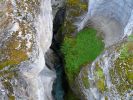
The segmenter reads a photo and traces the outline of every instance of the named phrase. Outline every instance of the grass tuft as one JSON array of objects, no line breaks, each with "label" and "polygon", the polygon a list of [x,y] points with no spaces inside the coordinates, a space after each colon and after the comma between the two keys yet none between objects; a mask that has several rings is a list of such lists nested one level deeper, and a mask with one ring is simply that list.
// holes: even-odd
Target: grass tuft
[{"label": "grass tuft", "polygon": [[75,38],[74,38],[70,36],[66,36],[63,43],[62,48],[62,52],[64,53],[66,65],[65,66],[65,70],[68,78],[69,84],[73,83],[73,82],[75,78],[79,72],[81,68],[82,67],[89,63],[90,63],[100,54],[104,47],[104,43],[103,43],[101,38],[97,36],[96,35],[97,31],[91,28],[87,28],[79,32]]}]

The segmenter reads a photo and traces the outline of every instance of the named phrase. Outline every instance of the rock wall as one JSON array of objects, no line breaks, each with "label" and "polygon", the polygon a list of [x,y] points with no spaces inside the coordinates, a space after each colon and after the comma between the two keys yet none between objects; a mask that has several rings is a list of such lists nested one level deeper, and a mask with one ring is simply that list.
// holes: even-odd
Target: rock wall
[{"label": "rock wall", "polygon": [[[131,73],[133,70],[132,66],[133,62],[133,45],[132,47],[133,41],[127,41],[125,42],[119,43],[113,46],[108,48],[91,64],[82,69],[78,77],[77,82],[79,86],[80,92],[84,95],[83,97],[87,100],[91,99],[92,100],[97,100],[107,99],[116,100],[114,99],[128,100],[132,99],[132,91],[133,87],[132,86],[133,78],[131,74]],[[127,51],[125,54],[122,49],[126,49]],[[87,70],[84,70],[85,69]]]},{"label": "rock wall", "polygon": [[132,20],[133,1],[131,0],[101,0],[89,0],[89,3],[88,12],[78,26],[79,31],[80,30],[88,24],[92,23],[92,24],[98,31],[102,31],[104,34],[104,41],[106,45],[107,48],[105,48],[104,52],[93,62],[81,70],[79,75],[75,83],[78,88],[77,87],[77,94],[79,95],[78,93],[83,94],[79,97],[86,99],[87,100],[100,100],[107,99],[116,100],[114,99],[128,100],[132,99],[132,86],[131,86],[133,78],[130,74],[130,70],[132,73],[133,57],[133,39],[131,34],[132,34],[133,27]]},{"label": "rock wall", "polygon": [[78,23],[78,30],[81,30],[87,23],[92,22],[96,28],[97,28],[103,32],[104,32],[104,41],[107,47],[117,42],[122,39],[123,35],[124,35],[124,31],[125,27],[128,29],[126,26],[128,23],[132,13],[133,8],[133,4],[132,0],[111,0],[113,1],[105,0],[89,0],[88,5],[88,12],[85,16],[83,21],[80,23]]},{"label": "rock wall", "polygon": [[52,9],[51,0],[35,0],[31,1],[27,0],[4,0],[0,1],[0,13],[1,11],[0,22],[1,25],[0,30],[0,72],[0,99],[3,100],[36,100],[51,100],[53,99],[51,91],[52,91],[52,87],[54,80],[56,77],[56,75],[54,71],[49,70],[45,64],[45,54],[48,50],[51,44],[52,40],[53,20]]}]

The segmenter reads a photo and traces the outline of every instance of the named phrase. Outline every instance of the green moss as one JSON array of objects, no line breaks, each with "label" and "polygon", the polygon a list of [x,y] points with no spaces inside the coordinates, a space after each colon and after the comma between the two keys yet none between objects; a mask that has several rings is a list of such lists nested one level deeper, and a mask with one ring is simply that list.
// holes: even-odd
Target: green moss
[{"label": "green moss", "polygon": [[83,84],[86,89],[90,87],[89,82],[89,81],[88,77],[84,77],[83,80],[82,78]]},{"label": "green moss", "polygon": [[77,34],[77,37],[73,38],[70,36],[71,37],[66,36],[63,43],[62,48],[62,52],[64,53],[66,64],[65,70],[68,77],[68,79],[71,85],[71,82],[72,84],[74,80],[77,75],[82,67],[91,62],[100,54],[104,47],[104,45],[100,38],[96,36],[96,30],[95,30],[91,28],[86,28],[88,29],[85,29],[81,31]]},{"label": "green moss", "polygon": [[[28,19],[27,16],[27,14],[31,13],[30,14],[33,18],[34,20],[35,14],[39,11],[36,11],[40,9],[38,9],[39,1],[37,0],[19,0],[21,1],[16,0],[16,8],[18,9],[16,13],[15,11],[15,17],[13,16],[7,16],[3,17],[7,12],[10,15],[14,14],[14,9],[12,4],[10,0],[7,1],[6,0],[1,0],[0,3],[1,1],[5,1],[7,2],[6,3],[3,9],[3,12],[0,12],[0,17],[2,17],[2,21],[1,19],[0,21],[0,25],[1,29],[7,29],[7,26],[9,26],[9,24],[13,23],[13,20],[15,20],[18,22],[19,26],[19,29],[15,32],[13,32],[13,33],[7,30],[8,34],[12,33],[12,36],[9,35],[7,38],[7,40],[2,43],[2,47],[0,49],[0,71],[1,69],[0,75],[0,76],[2,79],[2,83],[5,89],[6,88],[8,91],[8,99],[11,100],[15,100],[15,98],[13,92],[13,87],[11,81],[14,77],[16,80],[17,74],[17,69],[19,65],[22,62],[27,60],[28,58],[27,52],[28,53],[30,53],[32,49],[33,41],[34,41],[33,37],[32,38],[30,41],[32,45],[31,45],[30,49],[29,47],[28,49],[26,45],[28,40],[27,41],[26,35],[29,34],[34,37],[35,30],[32,23],[33,21],[32,19]],[[17,21],[17,17],[22,17],[22,12],[26,12],[22,19],[22,21]],[[21,33],[22,37],[18,37],[19,33]],[[4,15],[2,16],[2,15],[4,11]],[[25,39],[23,38],[24,36],[25,38]],[[4,69],[5,70],[1,70],[2,69]]]},{"label": "green moss", "polygon": [[104,76],[103,71],[100,67],[96,72],[97,76],[101,78],[102,77]]},{"label": "green moss", "polygon": [[82,10],[87,10],[87,4],[83,2],[80,0],[67,0],[67,2],[68,6],[72,8],[73,7],[78,7]]},{"label": "green moss", "polygon": [[110,71],[110,74],[112,82],[116,87],[118,92],[122,95],[124,95],[124,93],[131,89],[133,89],[132,85],[133,83],[133,73],[132,75],[133,67],[133,52],[132,54],[133,49],[130,49],[133,47],[133,43],[132,45],[133,42],[126,42],[127,43],[123,43],[127,45],[126,49],[127,48],[128,57],[127,55],[124,59],[120,59],[122,58],[120,57],[115,61],[114,66]]},{"label": "green moss", "polygon": [[13,95],[13,88],[10,82],[6,79],[1,83],[5,86],[3,87],[8,90],[8,96],[9,100],[15,100],[15,97]]},{"label": "green moss", "polygon": [[[19,32],[21,32],[23,37],[24,37],[28,34],[27,33],[31,35],[32,37],[34,34],[34,29],[31,23],[29,22],[33,20],[29,20],[25,18],[25,19],[20,22],[19,23],[19,30],[15,32],[13,32],[11,37],[9,37],[5,44],[2,45],[4,45],[0,50],[0,52],[2,52],[2,56],[4,56],[0,62],[0,69],[2,69],[7,66],[15,65],[19,64],[23,61],[27,60],[28,58],[27,52],[32,52],[32,47],[34,39],[33,38],[30,40],[31,44],[32,44],[30,48],[28,48],[26,47],[27,41],[27,39],[23,39],[19,37],[18,38]],[[33,19],[34,17],[36,8],[38,5],[38,0],[30,1],[30,4],[29,1],[26,1],[22,0],[20,1],[16,1],[16,7],[21,10],[17,10],[16,18],[17,17],[18,17],[22,16],[20,11],[25,11],[23,12],[27,11],[26,12],[28,11],[31,15],[32,14]],[[10,2],[7,8],[7,11],[9,14],[13,12],[13,9],[11,4]],[[8,23],[11,23],[12,20],[8,20],[10,19],[8,18],[4,21],[3,22],[7,27]],[[17,49],[15,49],[19,46],[21,48]],[[0,26],[4,26],[2,23]],[[28,9],[25,9],[26,8]],[[0,55],[1,57],[1,54]]]},{"label": "green moss", "polygon": [[86,89],[90,87],[89,79],[88,78],[88,70],[86,68],[82,70],[82,75],[83,73],[82,80],[83,84]]},{"label": "green moss", "polygon": [[121,49],[120,50],[120,59],[124,59],[130,56],[128,52],[128,48],[127,45],[123,45]]},{"label": "green moss", "polygon": [[96,86],[98,88],[100,92],[104,92],[106,89],[105,78],[102,68],[98,65],[100,64],[96,63],[95,70],[94,75],[95,73]]},{"label": "green moss", "polygon": [[97,88],[102,92],[106,91],[105,90],[105,80],[99,79],[96,84]]},{"label": "green moss", "polygon": [[109,97],[105,96],[105,100],[108,100],[108,98]]},{"label": "green moss", "polygon": [[133,41],[133,33],[132,35],[128,36],[128,41]]},{"label": "green moss", "polygon": [[67,34],[71,34],[75,32],[76,30],[76,28],[74,24],[72,23],[74,23],[76,18],[80,16],[86,11],[87,11],[87,7],[88,9],[87,5],[88,4],[80,0],[66,0],[67,7],[66,10],[67,8],[66,17],[65,19],[63,31]]},{"label": "green moss", "polygon": [[75,94],[70,90],[72,89],[69,89],[66,96],[65,95],[65,100],[79,100]]},{"label": "green moss", "polygon": [[9,96],[9,100],[15,100],[15,96]]},{"label": "green moss", "polygon": [[119,58],[124,60],[125,59],[131,56],[133,56],[133,36],[131,34],[128,38],[128,41],[125,43],[123,43],[119,51],[120,51],[120,57]]},{"label": "green moss", "polygon": [[0,2],[3,2],[5,0],[0,0]]},{"label": "green moss", "polygon": [[2,54],[8,57],[6,58],[1,61],[0,62],[0,69],[4,68],[5,67],[10,65],[10,66],[19,64],[20,62],[25,61],[28,57],[25,50],[24,49],[26,48],[19,49],[21,50],[16,50],[16,48],[19,44],[18,40],[17,40],[14,38],[15,36],[8,41],[7,42],[5,45],[6,45],[6,47],[1,49]]}]

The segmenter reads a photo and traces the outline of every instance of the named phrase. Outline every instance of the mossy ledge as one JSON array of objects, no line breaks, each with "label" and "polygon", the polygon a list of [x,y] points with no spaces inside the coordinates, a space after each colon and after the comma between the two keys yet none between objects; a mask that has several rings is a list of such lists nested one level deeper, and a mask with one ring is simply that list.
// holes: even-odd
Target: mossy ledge
[{"label": "mossy ledge", "polygon": [[62,52],[64,53],[65,61],[65,70],[68,80],[69,84],[73,84],[74,81],[76,77],[80,71],[81,68],[86,65],[90,63],[94,60],[95,60],[98,55],[103,51],[104,47],[104,43],[102,41],[101,37],[97,36],[97,31],[95,29],[91,28],[86,28],[84,29],[78,33],[76,37],[73,37],[67,34],[64,39],[64,41],[62,45]]}]

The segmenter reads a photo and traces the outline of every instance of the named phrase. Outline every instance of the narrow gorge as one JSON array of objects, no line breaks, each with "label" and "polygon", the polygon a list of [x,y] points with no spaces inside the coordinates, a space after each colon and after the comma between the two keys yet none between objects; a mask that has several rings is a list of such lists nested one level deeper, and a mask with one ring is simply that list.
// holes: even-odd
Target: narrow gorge
[{"label": "narrow gorge", "polygon": [[0,0],[0,100],[132,100],[133,98],[133,0]]}]

